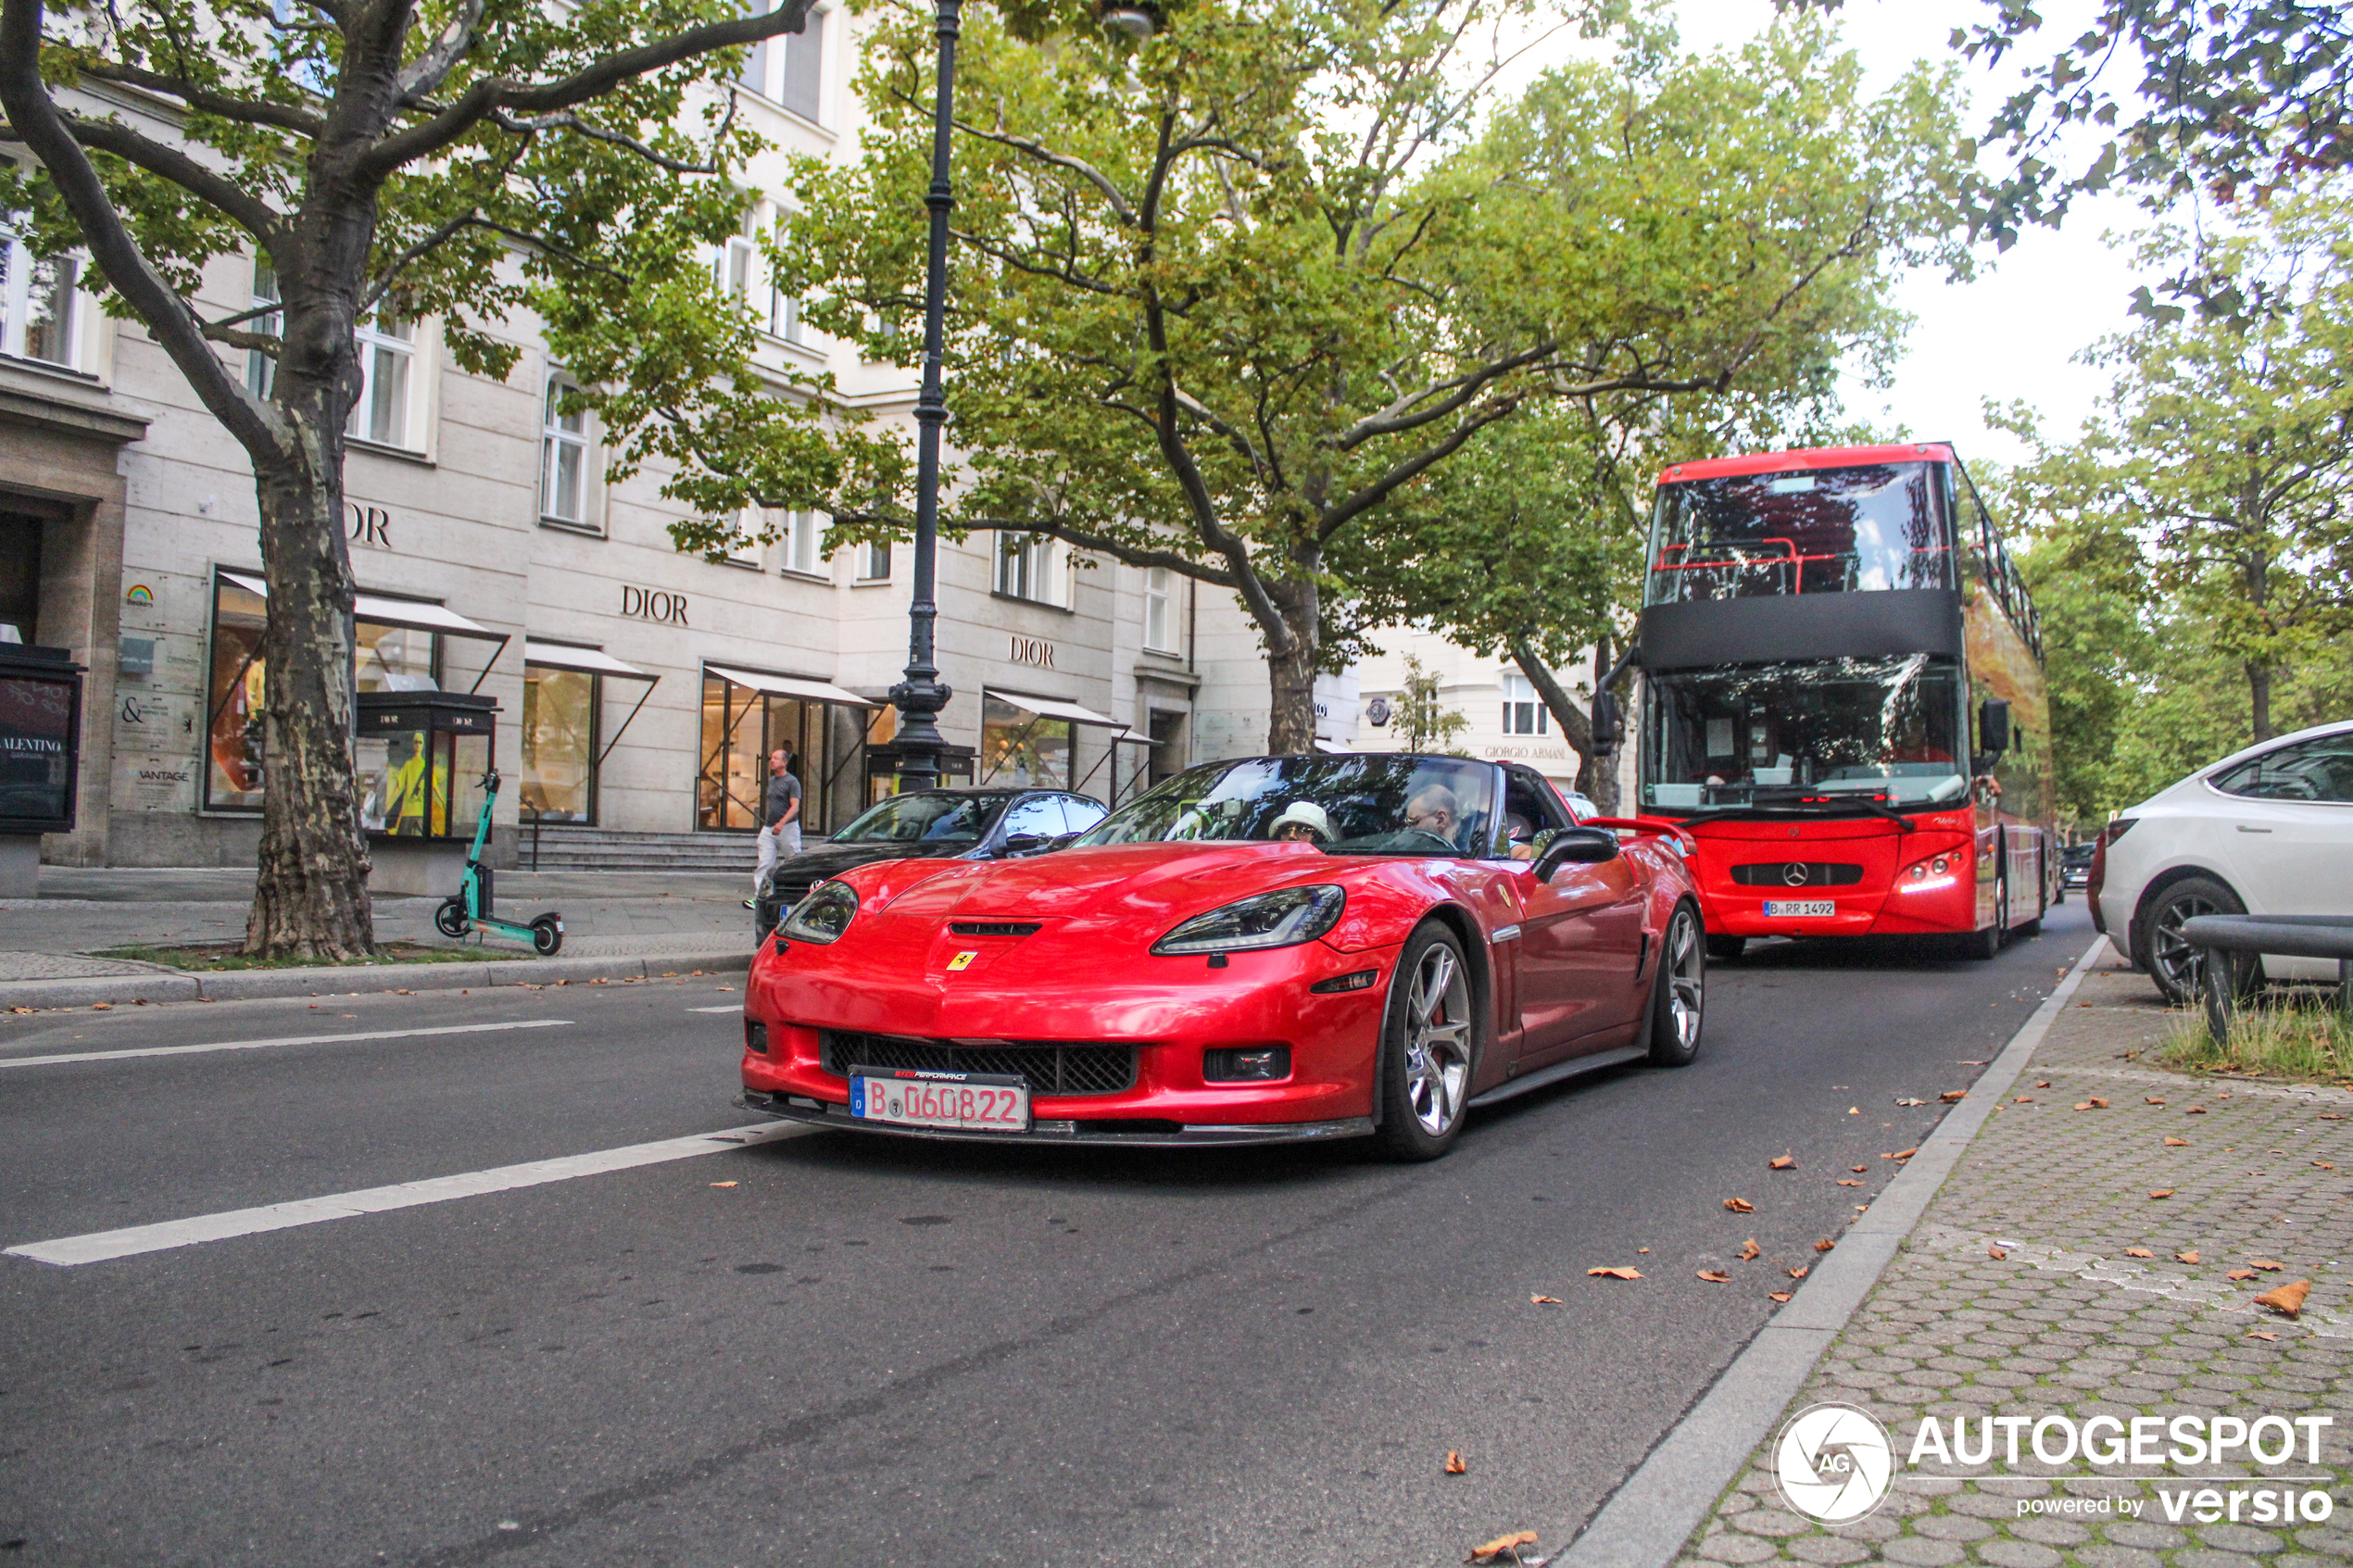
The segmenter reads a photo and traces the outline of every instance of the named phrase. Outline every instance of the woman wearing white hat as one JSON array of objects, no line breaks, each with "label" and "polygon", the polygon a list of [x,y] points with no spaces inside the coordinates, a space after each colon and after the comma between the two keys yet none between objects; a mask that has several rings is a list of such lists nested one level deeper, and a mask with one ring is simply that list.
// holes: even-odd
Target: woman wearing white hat
[{"label": "woman wearing white hat", "polygon": [[1334,837],[1328,817],[1323,809],[1313,802],[1302,800],[1290,804],[1271,825],[1270,837],[1277,842],[1328,842]]}]

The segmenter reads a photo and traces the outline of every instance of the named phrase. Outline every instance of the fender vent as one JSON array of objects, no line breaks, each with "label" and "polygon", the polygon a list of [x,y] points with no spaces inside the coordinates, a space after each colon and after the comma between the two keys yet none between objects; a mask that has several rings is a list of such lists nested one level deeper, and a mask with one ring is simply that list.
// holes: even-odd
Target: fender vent
[{"label": "fender vent", "polygon": [[950,934],[961,936],[1025,937],[1041,929],[1041,922],[963,921],[950,922]]}]

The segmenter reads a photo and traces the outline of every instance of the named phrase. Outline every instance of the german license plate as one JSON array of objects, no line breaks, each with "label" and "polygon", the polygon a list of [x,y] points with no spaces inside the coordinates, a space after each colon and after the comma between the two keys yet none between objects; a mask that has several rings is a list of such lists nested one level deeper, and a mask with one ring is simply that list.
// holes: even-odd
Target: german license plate
[{"label": "german license plate", "polygon": [[928,1071],[852,1068],[849,1079],[849,1113],[854,1118],[899,1125],[959,1130],[1025,1133],[1030,1130],[1029,1090],[1026,1081],[1017,1076]]},{"label": "german license plate", "polygon": [[1764,914],[1768,918],[1818,918],[1834,916],[1837,911],[1834,900],[1768,900],[1764,902]]}]

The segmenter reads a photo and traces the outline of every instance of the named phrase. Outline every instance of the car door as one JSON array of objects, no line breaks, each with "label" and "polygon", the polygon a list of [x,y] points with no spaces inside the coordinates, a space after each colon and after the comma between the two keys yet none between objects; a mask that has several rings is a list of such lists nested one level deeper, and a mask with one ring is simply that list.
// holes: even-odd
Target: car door
[{"label": "car door", "polygon": [[2286,745],[2241,764],[2211,781],[2228,822],[2219,835],[2228,874],[2253,913],[2286,915],[2353,914],[2353,730]]},{"label": "car door", "polygon": [[[1632,974],[1642,936],[1642,888],[1634,866],[1622,855],[1602,863],[1562,865],[1548,882],[1537,880],[1532,862],[1523,863],[1516,877],[1521,905],[1516,991],[1523,1032],[1519,1071],[1606,1045],[1609,1033],[1632,1017],[1636,990]],[[1572,825],[1546,782],[1513,768],[1507,771],[1506,809],[1525,815],[1541,833]]]}]

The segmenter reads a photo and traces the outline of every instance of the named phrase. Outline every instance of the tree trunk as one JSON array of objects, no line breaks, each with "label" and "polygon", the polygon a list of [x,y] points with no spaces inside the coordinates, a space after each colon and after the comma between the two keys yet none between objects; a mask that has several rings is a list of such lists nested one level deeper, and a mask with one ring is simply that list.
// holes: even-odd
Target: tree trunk
[{"label": "tree trunk", "polygon": [[[1537,692],[1570,749],[1579,759],[1576,785],[1605,815],[1614,815],[1617,809],[1617,779],[1613,755],[1594,755],[1590,716],[1580,708],[1526,639],[1515,639],[1508,646],[1515,663]],[[1596,648],[1597,666],[1606,656],[1606,648]],[[1606,670],[1597,671],[1596,680]]]},{"label": "tree trunk", "polygon": [[1312,628],[1304,636],[1293,625],[1293,647],[1288,654],[1270,652],[1267,659],[1271,698],[1267,749],[1271,755],[1312,755],[1316,753],[1314,684],[1319,649]]},{"label": "tree trunk", "polygon": [[2253,744],[2261,744],[2273,738],[2271,706],[2273,672],[2270,667],[2248,660],[2245,667],[2250,694]]},{"label": "tree trunk", "polygon": [[264,662],[264,809],[255,891],[244,950],[249,954],[349,960],[368,957],[376,950],[367,881],[371,864],[359,820],[352,738],[354,680],[350,637],[355,589],[342,520],[344,445],[338,409],[348,408],[349,396],[335,395],[345,372],[358,379],[348,349],[339,356],[329,349],[323,368],[280,366],[282,407],[302,433],[303,459],[257,466],[261,551],[271,592],[261,652]]}]

